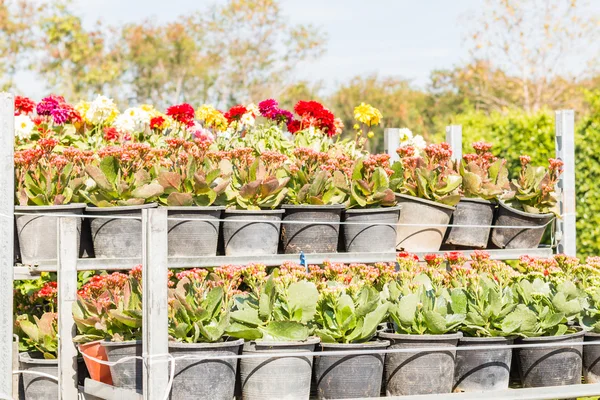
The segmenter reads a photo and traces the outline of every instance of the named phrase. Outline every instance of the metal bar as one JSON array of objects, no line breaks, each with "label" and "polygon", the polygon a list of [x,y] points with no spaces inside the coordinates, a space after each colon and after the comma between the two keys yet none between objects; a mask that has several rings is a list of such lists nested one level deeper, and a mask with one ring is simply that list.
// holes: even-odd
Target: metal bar
[{"label": "metal bar", "polygon": [[555,123],[555,133],[556,157],[560,159],[564,162],[564,170],[557,185],[559,197],[559,211],[563,218],[556,221],[557,227],[556,233],[558,245],[558,252],[572,256],[576,256],[576,203],[575,180],[575,143],[574,114],[574,110],[561,110],[556,112]]},{"label": "metal bar", "polygon": [[400,128],[385,128],[384,131],[384,150],[390,157],[390,162],[398,161],[399,157],[396,151],[399,146],[400,142],[399,138],[399,134]]},{"label": "metal bar", "polygon": [[78,239],[77,220],[69,218],[58,218],[58,225],[58,311],[59,363],[59,391],[61,400],[68,400],[77,398],[78,389],[77,384],[77,349],[72,339],[76,334],[76,327],[72,312],[72,305],[77,301],[77,281]]},{"label": "metal bar", "polygon": [[14,148],[14,97],[11,93],[0,92],[0,214],[6,216],[0,224],[0,397],[4,396],[9,399],[12,394],[12,382],[13,356],[17,358],[17,354],[13,354],[13,275],[12,266],[14,262],[14,164],[13,156]]},{"label": "metal bar", "polygon": [[451,125],[446,127],[446,141],[450,146],[452,150],[452,160],[456,161],[460,161],[462,158],[462,125]]},{"label": "metal bar", "polygon": [[144,400],[158,400],[164,396],[168,383],[168,365],[164,363],[153,363],[152,356],[168,354],[168,317],[167,313],[168,303],[167,299],[168,293],[168,270],[167,210],[164,208],[142,209],[143,245],[142,253],[143,261],[142,281],[143,293],[143,354],[149,357],[151,361],[144,362]]}]

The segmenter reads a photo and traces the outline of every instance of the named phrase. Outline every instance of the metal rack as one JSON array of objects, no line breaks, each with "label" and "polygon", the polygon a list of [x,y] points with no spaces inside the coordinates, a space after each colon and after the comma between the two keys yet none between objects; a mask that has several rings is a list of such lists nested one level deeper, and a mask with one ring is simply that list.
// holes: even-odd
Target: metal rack
[{"label": "metal rack", "polygon": [[[260,262],[269,265],[278,265],[286,261],[298,261],[298,255],[287,255],[231,257],[169,258],[167,252],[167,210],[159,208],[142,210],[142,257],[138,259],[125,258],[113,259],[78,259],[76,218],[59,218],[59,252],[57,260],[40,261],[36,266],[14,266],[14,178],[13,155],[14,127],[14,96],[8,93],[0,93],[0,219],[0,318],[0,398],[9,398],[13,391],[13,336],[13,279],[25,279],[34,277],[45,271],[56,271],[58,275],[58,301],[60,310],[70,310],[77,297],[77,272],[85,270],[118,270],[129,269],[136,265],[143,264],[143,339],[144,353],[150,356],[168,353],[167,310],[167,268],[209,267],[227,264],[246,264],[252,262]],[[525,254],[548,258],[553,252],[553,248],[557,247],[559,252],[575,255],[574,127],[574,111],[556,111],[556,142],[557,156],[565,162],[565,171],[559,183],[561,192],[560,207],[563,218],[556,225],[556,242],[550,247],[522,250],[490,250],[493,259],[515,259]],[[71,312],[61,312],[59,316],[59,390],[61,399],[69,400],[87,396],[85,392],[94,393],[94,398],[124,398],[121,392],[90,382],[90,389],[81,392],[76,384],[77,368],[77,350],[71,338],[75,335],[75,326]],[[362,253],[306,254],[306,261],[310,264],[319,264],[326,260],[337,262],[362,262],[367,263],[395,261],[396,253]],[[168,380],[167,371],[158,364],[144,363],[144,400],[157,400],[164,394]],[[454,151],[454,157],[461,158],[461,126],[449,126],[447,130],[447,139]],[[385,129],[386,151],[394,157],[398,142],[398,129]],[[600,393],[600,389],[593,388],[594,393]]]}]

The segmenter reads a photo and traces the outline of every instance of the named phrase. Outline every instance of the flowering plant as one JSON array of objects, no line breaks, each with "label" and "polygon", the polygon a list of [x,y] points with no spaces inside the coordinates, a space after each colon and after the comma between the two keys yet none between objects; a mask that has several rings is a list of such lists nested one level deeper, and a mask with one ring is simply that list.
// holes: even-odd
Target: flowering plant
[{"label": "flowering plant", "polygon": [[489,151],[493,145],[485,142],[476,142],[472,144],[475,154],[468,154],[464,155],[460,168],[460,173],[463,179],[463,196],[470,198],[480,198],[488,200],[493,200],[497,198],[509,189],[508,171],[505,165],[507,160],[495,158]]},{"label": "flowering plant", "polygon": [[290,133],[294,134],[298,132],[309,128],[313,128],[322,132],[331,137],[341,133],[343,126],[341,120],[337,119],[332,112],[316,101],[298,101],[294,108],[294,110],[301,119],[292,119],[287,122],[287,128]]},{"label": "flowering plant", "polygon": [[389,176],[394,172],[386,165],[389,165],[389,156],[384,154],[364,156],[356,161],[352,172],[350,190],[350,196],[348,202],[348,208],[357,207],[365,208],[372,207],[380,207],[393,206],[395,203],[395,195],[388,185],[390,185]]},{"label": "flowering plant", "polygon": [[399,165],[392,167],[396,171],[403,170],[403,179],[397,179],[397,185],[393,189],[401,193],[434,201],[453,206],[461,200],[459,192],[462,181],[462,177],[457,173],[451,160],[452,151],[447,143],[428,145],[424,151],[424,156],[417,155],[414,146],[407,146],[396,149],[400,157]]},{"label": "flowering plant", "polygon": [[362,148],[367,138],[373,138],[374,134],[370,127],[379,125],[382,118],[383,118],[381,112],[376,108],[368,104],[362,103],[360,105],[354,108],[354,117],[357,122],[354,126],[356,133],[355,140],[358,148]]},{"label": "flowering plant", "polygon": [[17,333],[22,339],[20,342],[20,351],[31,351],[41,353],[44,359],[56,359],[58,355],[58,337],[57,314],[52,312],[46,312],[40,317],[35,316],[31,317],[27,315],[19,315],[15,322]]},{"label": "flowering plant", "polygon": [[540,214],[552,213],[558,216],[559,212],[557,206],[558,199],[555,187],[562,172],[563,161],[556,159],[549,159],[549,166],[547,169],[541,166],[535,167],[530,164],[531,159],[527,156],[520,156],[521,170],[518,179],[513,179],[510,184],[510,190],[501,197],[510,207],[524,211],[529,213]]}]

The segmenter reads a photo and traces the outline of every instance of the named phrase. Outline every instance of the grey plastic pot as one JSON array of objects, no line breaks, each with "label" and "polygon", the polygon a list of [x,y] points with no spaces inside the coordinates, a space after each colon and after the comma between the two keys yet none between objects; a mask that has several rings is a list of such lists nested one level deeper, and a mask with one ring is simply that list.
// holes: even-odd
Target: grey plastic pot
[{"label": "grey plastic pot", "polygon": [[[512,348],[507,349],[489,350],[481,350],[457,351],[456,355],[454,391],[463,392],[482,392],[508,389],[510,377],[510,371],[512,355]],[[510,345],[514,343],[514,338],[496,337],[461,337],[458,346],[489,346]]]},{"label": "grey plastic pot", "polygon": [[[309,398],[310,392],[313,358],[312,354],[304,357],[249,358],[240,360],[240,381],[243,400],[277,400],[282,399],[305,400]],[[245,342],[243,349],[243,354],[298,352],[313,352],[319,342],[319,338],[310,338],[305,341],[279,342],[255,341]]]},{"label": "grey plastic pot", "polygon": [[487,200],[476,198],[462,198],[457,205],[452,217],[452,225],[480,225],[484,226],[480,228],[472,227],[450,227],[445,243],[451,245],[473,248],[486,248],[488,243],[496,205],[495,203]]},{"label": "grey plastic pot", "polygon": [[[143,388],[143,361],[138,358],[134,359],[110,366],[110,371],[114,386],[117,387],[141,392]],[[143,353],[142,345],[142,341],[134,341],[116,342],[104,341],[100,344],[105,348],[109,363],[113,363],[127,357],[141,357]]]},{"label": "grey plastic pot", "polygon": [[[342,399],[376,397],[380,396],[382,382],[385,354],[333,356],[322,355],[314,358],[314,382],[319,399]],[[376,350],[385,350],[391,342],[379,340],[374,342],[345,344],[333,343],[323,343],[318,346],[317,350],[325,353],[329,351]]]},{"label": "grey plastic pot", "polygon": [[[284,253],[289,254],[297,254],[301,252],[308,253],[335,253],[337,252],[341,214],[346,206],[341,205],[283,205],[282,208],[285,212],[283,222],[281,235]],[[307,221],[307,224],[291,223],[286,222],[300,222]]]},{"label": "grey plastic pot", "polygon": [[[58,381],[43,376],[24,373],[22,377],[24,400],[50,400],[59,398]],[[58,378],[58,359],[43,359],[41,355],[25,352],[19,354],[20,369],[26,371],[38,372],[54,376]]]},{"label": "grey plastic pot", "polygon": [[[168,255],[171,257],[215,256],[217,252],[217,247],[220,229],[220,221],[221,215],[225,207],[218,206],[202,207],[191,206],[189,207],[165,207],[168,211],[168,218],[190,218],[190,220],[168,220]],[[208,220],[204,221],[193,220],[194,218]]]},{"label": "grey plastic pot", "polygon": [[424,351],[412,353],[388,353],[385,362],[385,370],[386,396],[392,396],[451,393],[454,381],[456,347],[462,333],[456,333],[440,335],[414,335],[400,334],[381,332],[379,338],[391,341],[390,349],[397,349],[437,347],[449,347],[444,351]]},{"label": "grey plastic pot", "polygon": [[[223,234],[225,254],[229,256],[244,255],[264,255],[277,254],[283,210],[224,210]],[[245,221],[253,220],[257,222],[245,222]]]},{"label": "grey plastic pot", "polygon": [[[450,206],[424,199],[412,196],[400,194],[396,194],[397,203],[403,207],[398,222],[396,241],[396,249],[412,252],[423,252],[438,251],[442,244],[447,228],[455,208]],[[407,226],[401,224],[419,224],[423,226]]]},{"label": "grey plastic pot", "polygon": [[[76,215],[83,214],[85,208],[85,204],[73,204],[53,206],[15,206],[15,212],[28,214],[15,216],[19,246],[20,248],[21,262],[27,265],[31,265],[43,260],[57,260],[57,247],[58,217],[39,215],[37,214],[57,214]],[[81,218],[77,218],[78,231],[81,232]],[[78,235],[78,248],[80,243],[80,235]]]},{"label": "grey plastic pot", "polygon": [[527,344],[574,343],[570,346],[515,349],[515,358],[518,373],[522,386],[526,388],[552,386],[572,385],[581,383],[583,346],[584,330],[575,333],[558,336],[553,336],[517,339],[516,343]]},{"label": "grey plastic pot", "polygon": [[521,211],[510,207],[502,202],[499,202],[498,213],[492,232],[491,239],[492,243],[500,248],[515,249],[526,249],[538,247],[542,238],[546,228],[527,229],[513,228],[500,228],[503,226],[529,226],[538,227],[546,225],[554,218],[554,214],[534,214]]},{"label": "grey plastic pot", "polygon": [[401,206],[397,205],[392,207],[369,208],[363,209],[347,209],[345,212],[345,222],[358,223],[362,224],[348,224],[343,226],[344,245],[347,252],[371,253],[372,252],[395,252],[396,225],[401,211]]},{"label": "grey plastic pot", "polygon": [[[171,400],[186,400],[196,398],[200,399],[231,400],[234,394],[238,359],[223,359],[203,360],[183,359],[177,361],[170,397]],[[207,357],[232,356],[239,354],[245,340],[241,339],[236,341],[213,343],[169,343],[169,353],[174,357],[192,356]]]},{"label": "grey plastic pot", "polygon": [[93,216],[113,216],[117,217],[126,216],[141,217],[141,213],[142,209],[157,207],[156,203],[135,206],[105,207],[86,207],[86,214],[90,215],[90,221],[94,252],[96,258],[139,258],[142,254],[142,224],[141,219],[93,218]]},{"label": "grey plastic pot", "polygon": [[[597,345],[585,345],[583,351],[583,372],[586,383],[600,383],[600,343]],[[600,342],[600,333],[586,332],[584,338],[584,342]]]}]

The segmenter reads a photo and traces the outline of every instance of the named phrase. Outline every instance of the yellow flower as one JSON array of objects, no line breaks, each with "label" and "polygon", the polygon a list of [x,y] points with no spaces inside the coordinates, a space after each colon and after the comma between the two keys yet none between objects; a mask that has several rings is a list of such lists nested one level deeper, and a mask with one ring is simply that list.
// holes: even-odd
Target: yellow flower
[{"label": "yellow flower", "polygon": [[369,126],[378,125],[382,117],[381,111],[368,104],[362,103],[358,106],[354,108],[354,117],[356,120]]},{"label": "yellow flower", "polygon": [[354,130],[359,130],[360,128],[359,124],[354,124],[353,127]]},{"label": "yellow flower", "polygon": [[369,137],[367,138],[372,138],[374,137],[374,133],[373,131],[369,131],[367,135]]},{"label": "yellow flower", "polygon": [[199,121],[204,122],[205,127],[209,128],[213,128],[221,131],[225,131],[228,126],[227,120],[221,111],[215,109],[212,105],[204,104],[196,109],[196,117]]}]

